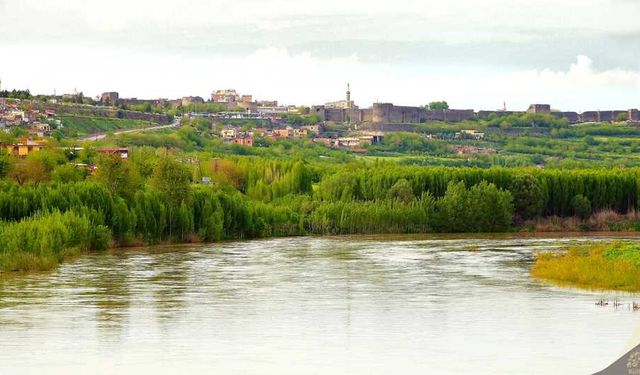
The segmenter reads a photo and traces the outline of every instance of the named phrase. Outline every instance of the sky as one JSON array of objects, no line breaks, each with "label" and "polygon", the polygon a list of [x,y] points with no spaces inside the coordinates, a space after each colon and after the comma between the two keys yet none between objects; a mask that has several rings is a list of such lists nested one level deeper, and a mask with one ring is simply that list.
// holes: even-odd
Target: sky
[{"label": "sky", "polygon": [[309,105],[344,99],[347,81],[351,84],[352,98],[362,108],[376,102],[389,102],[399,105],[419,105],[438,100],[447,100],[452,108],[493,110],[506,106],[511,110],[524,110],[532,103],[547,103],[560,110],[628,109],[640,107],[640,0],[397,0],[391,1],[363,0],[192,0],[176,1],[154,0],[0,0],[0,77],[3,88],[30,89],[33,93],[58,94],[80,91],[91,97],[106,91],[118,91],[122,97],[169,98],[196,95],[207,99],[215,89],[234,88],[259,100],[276,100],[284,104]]}]

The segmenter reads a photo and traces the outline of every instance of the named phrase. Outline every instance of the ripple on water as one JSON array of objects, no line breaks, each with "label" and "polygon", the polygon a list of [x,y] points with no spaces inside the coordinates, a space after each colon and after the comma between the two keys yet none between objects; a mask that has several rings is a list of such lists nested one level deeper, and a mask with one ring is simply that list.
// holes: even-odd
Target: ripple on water
[{"label": "ripple on water", "polygon": [[[3,338],[0,363],[10,373],[39,373],[46,367],[49,373],[86,373],[89,362],[94,373],[184,372],[189,373],[355,373],[455,373],[588,373],[598,371],[617,356],[636,327],[637,316],[629,312],[597,308],[593,303],[604,294],[560,288],[529,278],[529,269],[537,251],[558,248],[572,239],[371,236],[287,238],[192,246],[127,250],[82,257],[51,272],[0,278],[0,333]],[[617,296],[628,299],[637,297],[629,294]]]}]

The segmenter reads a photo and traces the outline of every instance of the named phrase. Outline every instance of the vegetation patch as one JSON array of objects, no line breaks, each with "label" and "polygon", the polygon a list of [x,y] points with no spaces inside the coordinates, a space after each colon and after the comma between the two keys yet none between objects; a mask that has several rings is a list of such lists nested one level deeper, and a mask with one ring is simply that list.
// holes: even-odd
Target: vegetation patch
[{"label": "vegetation patch", "polygon": [[159,125],[156,123],[141,120],[125,119],[102,117],[74,116],[66,115],[64,116],[60,116],[59,118],[64,126],[64,133],[71,136],[86,135],[94,133],[104,133],[117,130],[140,128]]},{"label": "vegetation patch", "polygon": [[547,252],[538,255],[531,272],[534,277],[549,280],[560,284],[598,290],[614,290],[634,292],[640,291],[640,244],[633,244],[620,242],[582,245],[571,246],[565,253],[557,254]]}]

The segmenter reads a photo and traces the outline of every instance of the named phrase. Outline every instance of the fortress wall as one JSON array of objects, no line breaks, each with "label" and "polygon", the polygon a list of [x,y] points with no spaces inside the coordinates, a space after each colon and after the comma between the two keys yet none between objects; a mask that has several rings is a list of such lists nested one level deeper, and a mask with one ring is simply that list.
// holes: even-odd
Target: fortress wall
[{"label": "fortress wall", "polygon": [[310,112],[311,114],[315,114],[319,116],[322,121],[326,121],[326,117],[325,108],[324,106],[313,106],[312,108],[311,106]]},{"label": "fortress wall", "polygon": [[609,110],[607,111],[589,111],[582,113],[581,118],[581,122],[615,122],[618,115],[623,114],[630,114],[630,111],[614,110]]},{"label": "fortress wall", "polygon": [[576,112],[562,112],[562,117],[567,119],[570,123],[576,123],[580,122],[580,117],[578,113]]},{"label": "fortress wall", "polygon": [[504,111],[478,111],[477,114],[478,118],[482,119],[486,119],[493,115],[497,117],[504,117],[509,116],[515,114],[522,114],[525,112]]},{"label": "fortress wall", "polygon": [[598,111],[586,111],[588,112],[583,112],[580,117],[581,117],[581,121],[579,122],[598,122],[600,118],[599,115]]},{"label": "fortress wall", "polygon": [[420,117],[421,108],[417,107],[394,107],[398,109],[393,112],[397,112],[398,117],[401,123],[416,123],[420,122]]},{"label": "fortress wall", "polygon": [[420,122],[439,121],[444,121],[445,119],[445,115],[443,110],[423,110],[422,113],[422,117]]},{"label": "fortress wall", "polygon": [[328,121],[337,122],[341,122],[345,121],[345,112],[343,109],[339,109],[325,108],[325,120]]},{"label": "fortress wall", "polygon": [[389,114],[393,105],[389,103],[374,103],[372,107],[372,122],[377,123],[382,123],[389,122],[390,115]]},{"label": "fortress wall", "polygon": [[628,115],[629,111],[628,110],[624,111],[620,110],[614,110],[616,111],[612,111],[613,119],[612,121],[617,121],[618,116],[621,115]]},{"label": "fortress wall", "polygon": [[551,112],[552,115],[558,118],[563,118],[567,119],[570,123],[579,123],[580,121],[580,115],[576,112]]},{"label": "fortress wall", "polygon": [[475,118],[475,114],[474,110],[445,110],[444,113],[445,121],[452,121],[457,122],[474,119]]},{"label": "fortress wall", "polygon": [[373,114],[373,110],[371,109],[362,109],[360,110],[361,114],[361,121],[364,122],[372,122]]},{"label": "fortress wall", "polygon": [[[472,110],[426,110],[420,107],[396,106],[390,103],[374,103],[370,109],[355,109],[350,111],[343,109],[330,109],[323,106],[312,107],[312,113],[316,113],[325,121],[343,122],[350,118],[352,122],[366,122],[390,124],[419,123],[434,121],[458,122],[477,118],[486,119],[493,117],[503,117],[513,115],[521,115],[528,112],[516,111],[480,111],[476,113]],[[619,114],[628,114],[629,120],[640,121],[640,111],[636,109],[624,111],[588,111],[581,114],[574,112],[550,112],[553,116],[566,119],[573,124],[583,122],[614,122]]]},{"label": "fortress wall", "polygon": [[615,121],[616,115],[615,116],[615,111],[600,111],[600,121],[607,122],[611,122]]}]

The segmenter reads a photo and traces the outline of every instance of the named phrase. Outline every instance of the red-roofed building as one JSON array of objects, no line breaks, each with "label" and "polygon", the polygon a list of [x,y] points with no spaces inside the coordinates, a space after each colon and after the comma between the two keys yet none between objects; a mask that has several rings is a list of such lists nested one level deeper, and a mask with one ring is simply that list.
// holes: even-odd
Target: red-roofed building
[{"label": "red-roofed building", "polygon": [[127,148],[104,148],[95,150],[99,153],[103,154],[118,155],[123,159],[128,159],[129,153]]}]

